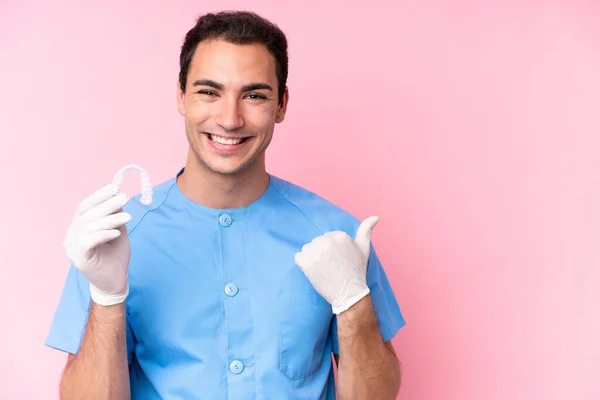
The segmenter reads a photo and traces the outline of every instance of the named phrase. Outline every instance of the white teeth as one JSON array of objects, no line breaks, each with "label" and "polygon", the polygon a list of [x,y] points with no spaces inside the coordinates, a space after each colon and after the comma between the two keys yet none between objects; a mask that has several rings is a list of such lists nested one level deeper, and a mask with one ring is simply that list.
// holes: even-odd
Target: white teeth
[{"label": "white teeth", "polygon": [[228,139],[213,135],[210,135],[210,139],[215,142],[222,144],[229,145],[233,145],[241,143],[242,139],[241,138],[237,139]]}]

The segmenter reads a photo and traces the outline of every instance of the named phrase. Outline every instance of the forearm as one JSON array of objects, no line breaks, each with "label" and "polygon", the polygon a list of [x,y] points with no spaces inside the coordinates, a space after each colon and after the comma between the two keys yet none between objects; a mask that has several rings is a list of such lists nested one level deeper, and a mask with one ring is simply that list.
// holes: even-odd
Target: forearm
[{"label": "forearm", "polygon": [[60,398],[64,400],[91,399],[130,400],[130,386],[127,355],[126,332],[126,313],[124,303],[107,307],[99,306],[93,301],[85,333],[78,354],[66,367],[60,386]]},{"label": "forearm", "polygon": [[338,328],[339,356],[337,392],[340,400],[368,399],[392,400],[396,398],[400,385],[400,372],[399,363],[394,353],[387,348],[381,337],[371,301],[370,296],[366,296],[349,309],[337,316]]}]

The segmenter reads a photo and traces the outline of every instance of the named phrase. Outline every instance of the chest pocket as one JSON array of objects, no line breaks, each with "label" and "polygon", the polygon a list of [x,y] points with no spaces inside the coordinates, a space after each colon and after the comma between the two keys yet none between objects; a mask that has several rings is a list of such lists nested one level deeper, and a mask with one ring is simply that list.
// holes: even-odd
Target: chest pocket
[{"label": "chest pocket", "polygon": [[333,317],[331,305],[314,290],[302,272],[298,270],[302,277],[294,277],[293,273],[290,279],[278,295],[278,313],[280,334],[279,339],[279,367],[281,372],[291,379],[300,379],[308,377],[324,366],[324,362],[331,362],[329,334],[330,325]]}]

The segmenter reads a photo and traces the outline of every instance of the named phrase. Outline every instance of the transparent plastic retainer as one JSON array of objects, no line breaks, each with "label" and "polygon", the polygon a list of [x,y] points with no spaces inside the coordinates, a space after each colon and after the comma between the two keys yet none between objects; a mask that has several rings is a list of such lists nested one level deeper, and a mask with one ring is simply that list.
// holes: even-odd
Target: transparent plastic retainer
[{"label": "transparent plastic retainer", "polygon": [[145,170],[139,166],[135,164],[131,164],[123,167],[117,172],[113,180],[113,184],[118,185],[119,191],[124,178],[125,173],[129,170],[133,169],[137,170],[140,174],[141,178],[141,197],[140,202],[145,205],[150,205],[152,202],[153,191],[151,183],[149,178],[149,174]]}]

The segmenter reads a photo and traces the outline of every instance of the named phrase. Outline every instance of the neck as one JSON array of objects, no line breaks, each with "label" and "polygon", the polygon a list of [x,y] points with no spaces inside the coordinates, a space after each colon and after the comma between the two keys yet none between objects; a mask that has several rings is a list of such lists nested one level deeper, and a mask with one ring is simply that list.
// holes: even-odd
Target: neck
[{"label": "neck", "polygon": [[263,195],[269,184],[269,178],[265,168],[264,157],[260,157],[250,166],[246,170],[234,175],[221,175],[210,170],[196,161],[194,156],[188,156],[184,172],[177,178],[177,183],[182,193],[191,200],[206,207],[220,209],[245,207],[255,201]]}]

